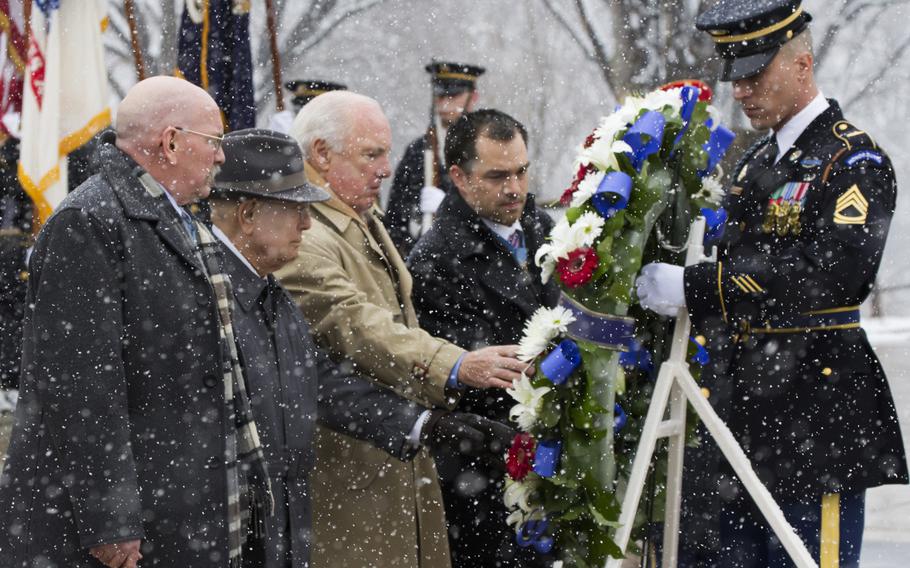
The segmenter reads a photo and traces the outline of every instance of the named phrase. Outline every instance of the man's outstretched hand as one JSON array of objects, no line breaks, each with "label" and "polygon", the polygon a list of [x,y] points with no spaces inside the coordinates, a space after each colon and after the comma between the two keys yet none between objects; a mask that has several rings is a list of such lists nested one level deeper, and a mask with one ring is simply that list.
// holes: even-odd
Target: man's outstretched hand
[{"label": "man's outstretched hand", "polygon": [[518,345],[508,345],[506,346],[494,346],[478,349],[465,354],[458,372],[458,381],[465,385],[477,388],[511,388],[512,381],[520,379],[523,370],[529,375],[533,374],[534,366],[521,361],[517,357]]},{"label": "man's outstretched hand", "polygon": [[108,544],[104,544],[93,547],[89,551],[92,556],[109,568],[138,568],[138,561],[142,559],[140,551],[140,540],[136,539],[122,542]]}]

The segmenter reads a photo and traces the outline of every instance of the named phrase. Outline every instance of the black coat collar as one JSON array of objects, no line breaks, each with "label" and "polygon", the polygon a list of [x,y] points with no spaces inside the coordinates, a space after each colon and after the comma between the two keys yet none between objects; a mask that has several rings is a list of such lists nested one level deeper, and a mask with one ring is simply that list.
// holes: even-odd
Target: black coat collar
[{"label": "black coat collar", "polygon": [[[463,236],[450,238],[453,248],[452,253],[460,258],[480,254],[487,254],[477,248],[477,243],[481,242],[485,245],[494,247],[501,252],[513,256],[506,244],[484,223],[482,218],[468,205],[457,190],[448,194],[441,205],[438,218],[440,230],[445,234],[457,233],[467,233]],[[529,253],[529,267],[533,261],[533,254],[541,244],[535,216],[536,207],[533,194],[528,194],[526,203],[519,221],[525,236],[525,243]]]},{"label": "black coat collar", "polygon": [[146,189],[139,177],[146,172],[131,157],[115,146],[113,137],[104,137],[97,155],[101,165],[101,174],[107,181],[120,202],[125,216],[129,218],[151,221],[160,237],[187,262],[199,271],[203,270],[200,258],[189,241],[182,223],[166,196],[153,196]]},{"label": "black coat collar", "polygon": [[225,271],[229,277],[236,300],[244,312],[249,312],[254,309],[260,296],[272,277],[262,278],[253,272],[235,253],[222,243],[220,243],[225,266]]}]

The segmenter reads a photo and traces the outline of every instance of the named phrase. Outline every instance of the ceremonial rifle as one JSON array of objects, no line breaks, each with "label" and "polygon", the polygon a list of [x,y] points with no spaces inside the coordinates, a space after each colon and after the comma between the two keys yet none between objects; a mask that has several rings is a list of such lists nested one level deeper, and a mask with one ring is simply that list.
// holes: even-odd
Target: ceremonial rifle
[{"label": "ceremonial rifle", "polygon": [[[426,143],[424,153],[424,186],[430,186],[439,187],[440,182],[436,162],[438,158],[438,139],[437,116],[435,108],[435,92],[431,89],[430,123],[426,133]],[[422,218],[420,232],[421,236],[431,228],[435,214],[428,212],[422,212]]]}]

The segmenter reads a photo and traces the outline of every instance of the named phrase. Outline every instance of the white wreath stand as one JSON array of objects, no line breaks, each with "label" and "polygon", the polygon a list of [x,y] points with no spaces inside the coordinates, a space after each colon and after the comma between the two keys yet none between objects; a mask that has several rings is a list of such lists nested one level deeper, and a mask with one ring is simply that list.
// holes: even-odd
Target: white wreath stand
[{"label": "white wreath stand", "polygon": [[[685,442],[686,402],[690,403],[792,559],[798,568],[817,568],[817,564],[785,518],[769,492],[754,472],[748,459],[728,428],[718,416],[691,375],[686,359],[691,324],[686,309],[680,309],[677,316],[670,356],[661,366],[633,464],[619,519],[620,526],[614,536],[614,541],[625,553],[657,440],[663,437],[669,438],[666,496],[662,558],[662,568],[675,568],[677,564],[684,448]],[[687,250],[686,265],[714,259],[704,257],[703,241],[706,219],[699,217],[692,224]],[[624,559],[609,559],[606,568],[620,568]],[[670,418],[664,421],[666,409],[670,405]]]}]

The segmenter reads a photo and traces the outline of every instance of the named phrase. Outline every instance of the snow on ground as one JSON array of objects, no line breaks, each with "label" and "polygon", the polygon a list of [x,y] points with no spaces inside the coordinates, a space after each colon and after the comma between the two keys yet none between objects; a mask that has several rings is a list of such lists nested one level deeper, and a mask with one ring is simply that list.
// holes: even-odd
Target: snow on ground
[{"label": "snow on ground", "polygon": [[[861,566],[865,568],[889,568],[907,565],[910,557],[910,485],[876,487],[867,492],[866,515],[866,527]],[[910,317],[887,317],[883,318],[863,318],[863,326],[886,371],[901,424],[905,446],[910,454],[910,356]]]}]

